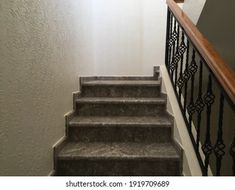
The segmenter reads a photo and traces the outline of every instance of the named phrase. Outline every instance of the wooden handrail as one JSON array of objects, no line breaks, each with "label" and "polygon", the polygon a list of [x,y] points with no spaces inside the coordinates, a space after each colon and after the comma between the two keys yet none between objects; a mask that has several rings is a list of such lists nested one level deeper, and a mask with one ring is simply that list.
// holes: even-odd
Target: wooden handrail
[{"label": "wooden handrail", "polygon": [[184,3],[184,0],[175,0],[176,3]]},{"label": "wooden handrail", "polygon": [[230,98],[233,103],[234,105],[235,103],[235,73],[233,69],[227,64],[225,62],[218,52],[214,49],[212,45],[204,36],[193,23],[189,18],[177,4],[174,0],[167,0],[167,4],[170,9],[184,30],[190,39],[194,44],[201,55],[205,60],[211,70],[217,79],[220,83],[224,90]]}]

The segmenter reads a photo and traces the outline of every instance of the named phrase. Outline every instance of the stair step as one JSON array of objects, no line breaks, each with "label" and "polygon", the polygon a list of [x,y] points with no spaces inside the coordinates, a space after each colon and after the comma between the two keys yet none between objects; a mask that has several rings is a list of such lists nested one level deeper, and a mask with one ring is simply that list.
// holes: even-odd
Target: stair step
[{"label": "stair step", "polygon": [[137,117],[133,116],[131,117],[123,116],[119,117],[117,116],[113,117],[109,117],[105,116],[104,117],[90,116],[85,117],[79,116],[74,117],[69,123],[68,137],[71,141],[94,142],[112,142],[110,141],[117,142],[168,142],[171,140],[171,136],[172,120],[170,116],[166,114],[162,115],[158,115],[154,117],[148,116],[141,116]]},{"label": "stair step", "polygon": [[75,142],[67,142],[67,143],[58,155],[58,159],[68,160],[85,159],[93,159],[91,160],[100,159],[113,159],[117,160],[128,159],[162,159],[160,158],[170,159],[179,158],[179,155],[175,147],[170,143],[129,143],[131,142],[125,143],[118,143],[112,142],[108,143],[98,142],[89,143]]},{"label": "stair step", "polygon": [[170,143],[99,143],[80,143],[68,142],[64,147],[59,153],[57,157],[57,167],[58,165],[57,175],[75,175],[79,176],[90,175],[94,175],[98,176],[101,175],[105,176],[110,175],[133,175],[137,176],[156,175],[180,175],[180,155],[176,148]]},{"label": "stair step", "polygon": [[117,98],[109,97],[81,97],[76,100],[77,103],[83,103],[100,104],[164,104],[166,103],[166,99],[164,98],[138,98],[116,97]]},{"label": "stair step", "polygon": [[158,77],[159,73],[156,73],[156,76],[102,76],[86,77],[81,77],[81,83],[87,82],[90,81],[100,80],[103,81],[107,80],[108,82],[108,80],[117,81],[123,80],[124,81],[138,81],[136,80],[140,81],[145,80],[143,81],[150,80],[158,80]]},{"label": "stair step", "polygon": [[107,126],[105,125],[112,126],[112,125],[117,126],[141,126],[145,125],[143,126],[162,125],[160,126],[164,125],[168,126],[172,124],[171,120],[171,116],[170,116],[166,114],[164,115],[158,115],[153,117],[149,116],[138,117],[132,116],[134,117],[127,117],[123,116],[119,117],[95,117],[97,116],[90,117],[86,117],[78,116],[73,118],[69,123],[70,126],[75,126],[80,125],[85,126],[89,126],[93,125],[98,126]]},{"label": "stair step", "polygon": [[160,93],[161,81],[157,80],[96,80],[92,81],[87,81],[82,83],[82,96],[87,97],[156,97],[160,95]]},{"label": "stair step", "polygon": [[82,83],[83,86],[154,86],[152,87],[160,86],[161,82],[158,80],[94,80],[92,81],[87,81]]},{"label": "stair step", "polygon": [[144,115],[154,116],[160,113],[165,113],[166,103],[166,98],[161,97],[157,98],[133,98],[121,97],[117,98],[103,97],[81,97],[76,100],[77,109],[77,114],[83,116],[118,116],[146,116]]}]

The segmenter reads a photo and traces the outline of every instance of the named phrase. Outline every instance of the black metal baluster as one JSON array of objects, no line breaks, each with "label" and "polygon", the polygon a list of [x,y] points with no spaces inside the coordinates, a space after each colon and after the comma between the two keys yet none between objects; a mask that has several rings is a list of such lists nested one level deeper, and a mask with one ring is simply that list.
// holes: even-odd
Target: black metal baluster
[{"label": "black metal baluster", "polygon": [[[173,16],[172,12],[169,12],[170,16],[170,22],[169,20],[170,24],[169,22],[170,27],[169,40],[170,40],[173,33],[173,27],[172,29],[173,25]],[[168,47],[169,45],[170,51],[169,49],[170,53],[168,63],[168,69],[170,64],[171,63],[172,51],[172,44],[171,46],[170,42],[168,42]]]},{"label": "black metal baluster", "polygon": [[195,104],[196,110],[198,114],[197,117],[197,131],[196,144],[197,152],[199,152],[200,133],[201,125],[201,114],[203,110],[205,105],[202,98],[202,89],[203,73],[203,63],[204,62],[200,61],[200,65],[199,76],[199,86],[198,97]]},{"label": "black metal baluster", "polygon": [[172,58],[170,66],[171,74],[171,79],[173,82],[174,67],[174,63],[175,49],[175,42],[177,39],[178,33],[177,35],[176,28],[176,19],[174,16],[174,30],[172,36],[173,45],[172,43],[173,49]]},{"label": "black metal baluster", "polygon": [[214,102],[215,97],[212,91],[212,78],[210,74],[209,73],[209,78],[207,91],[204,97],[204,103],[206,104],[207,108],[207,120],[206,125],[207,123],[206,134],[206,138],[203,146],[202,147],[203,152],[205,155],[204,168],[203,175],[208,175],[208,170],[210,155],[212,152],[213,148],[211,144],[211,137],[210,133],[211,123],[211,107]]},{"label": "black metal baluster", "polygon": [[214,148],[214,152],[216,156],[216,175],[219,176],[220,176],[221,166],[222,159],[225,154],[224,150],[225,146],[223,139],[223,128],[222,130],[223,125],[223,121],[224,105],[224,96],[222,92],[221,91],[220,99],[219,116],[218,130],[217,135],[217,140]]},{"label": "black metal baluster", "polygon": [[179,40],[180,32],[180,28],[178,23],[177,30],[177,43],[176,50],[177,54],[176,52],[177,55],[175,55],[179,57],[176,58],[177,63],[175,65],[175,71],[174,69],[175,75],[175,82],[174,80],[175,84],[174,82],[174,87],[177,93],[177,83],[178,69],[178,64],[179,60],[177,60],[181,58],[180,53],[180,49],[178,49],[182,47],[179,47],[179,43],[180,39]]},{"label": "black metal baluster", "polygon": [[166,33],[167,31],[166,38],[165,54],[165,60],[166,68],[169,69],[169,67],[171,56],[171,47],[169,43],[172,33],[172,18],[173,16],[170,10],[169,9],[168,7],[167,18],[167,26]]},{"label": "black metal baluster", "polygon": [[182,89],[184,85],[185,79],[184,81],[183,72],[184,54],[185,50],[187,47],[185,46],[184,39],[184,31],[182,30],[181,44],[181,48],[182,46],[184,47],[184,51],[181,56],[180,71],[179,76],[180,74],[179,79],[177,82],[177,85],[179,89],[179,99],[181,104]]},{"label": "black metal baluster", "polygon": [[187,41],[187,47],[186,58],[186,62],[184,74],[183,76],[185,85],[184,91],[185,89],[184,96],[184,109],[183,107],[184,111],[184,114],[186,114],[187,100],[187,88],[189,76],[188,70],[189,58],[189,52],[190,46],[189,46],[190,44],[188,38]]},{"label": "black metal baluster", "polygon": [[230,155],[232,156],[233,162],[232,171],[233,169],[233,176],[235,176],[235,137],[234,135],[233,141],[230,148]]},{"label": "black metal baluster", "polygon": [[168,68],[169,56],[169,51],[170,47],[168,45],[170,34],[170,12],[168,7],[167,12],[167,24],[166,33],[166,37],[165,52],[165,62],[166,68]]},{"label": "black metal baluster", "polygon": [[172,61],[173,57],[173,48],[174,42],[176,39],[176,35],[173,30],[174,23],[173,22],[174,18],[172,13],[171,12],[170,26],[171,30],[170,37],[169,45],[170,49],[169,64],[168,62],[169,73],[170,71],[170,65]]},{"label": "black metal baluster", "polygon": [[180,33],[180,29],[179,24],[180,23],[176,22],[177,26],[177,42],[176,46],[177,44],[176,49],[176,53],[178,51],[179,47],[179,42],[180,38],[179,40]]},{"label": "black metal baluster", "polygon": [[193,115],[196,110],[196,108],[194,102],[194,82],[195,74],[197,71],[197,65],[195,59],[195,51],[193,48],[193,51],[192,60],[190,65],[188,69],[189,69],[189,72],[191,76],[191,89],[190,102],[187,108],[189,116],[189,129],[191,132],[192,124],[192,119]]}]

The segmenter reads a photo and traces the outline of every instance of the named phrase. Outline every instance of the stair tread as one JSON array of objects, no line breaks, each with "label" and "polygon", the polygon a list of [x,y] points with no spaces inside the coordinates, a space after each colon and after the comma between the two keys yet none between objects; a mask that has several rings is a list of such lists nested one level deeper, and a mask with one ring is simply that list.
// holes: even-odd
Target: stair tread
[{"label": "stair tread", "polygon": [[97,80],[95,81],[102,80],[100,81],[113,80],[118,80],[129,81],[129,80],[131,81],[136,80],[141,81],[145,80],[144,81],[152,80],[150,81],[154,80],[158,80],[159,79],[155,76],[146,75],[144,76],[129,76],[125,75],[127,76],[99,76],[85,77],[81,77],[81,81],[82,83],[84,82],[93,81]]},{"label": "stair tread", "polygon": [[130,142],[126,143],[118,142],[91,142],[87,143],[81,142],[67,142],[63,148],[58,155],[58,159],[65,160],[88,159],[126,159],[179,159],[180,156],[177,150],[172,143],[136,143]]},{"label": "stair tread", "polygon": [[152,103],[165,104],[166,102],[166,98],[162,97],[147,98],[143,98],[137,97],[138,98],[132,97],[79,97],[76,101],[76,102],[81,103]]},{"label": "stair tread", "polygon": [[128,86],[160,86],[161,83],[160,80],[94,80],[90,81],[87,81],[82,83],[82,85],[89,86],[105,85],[110,86],[110,85],[117,86],[123,85]]},{"label": "stair tread", "polygon": [[172,125],[172,121],[170,116],[166,114],[161,114],[163,115],[149,116],[123,116],[76,116],[69,122],[70,127],[71,126],[88,125],[103,126],[107,125],[124,126],[131,126],[142,125],[146,126],[151,125],[157,126],[158,125],[164,126],[168,126]]}]

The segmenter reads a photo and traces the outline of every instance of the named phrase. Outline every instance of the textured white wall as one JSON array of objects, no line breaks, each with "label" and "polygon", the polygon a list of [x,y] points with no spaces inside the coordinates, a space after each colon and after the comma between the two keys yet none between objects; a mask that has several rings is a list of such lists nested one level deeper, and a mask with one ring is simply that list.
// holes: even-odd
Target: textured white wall
[{"label": "textured white wall", "polygon": [[78,76],[87,75],[141,75],[152,74],[152,66],[164,63],[166,9],[165,0],[44,0],[0,0],[0,75],[1,79],[0,100],[0,175],[46,175],[51,171],[53,164],[52,145],[64,135],[64,114],[72,109],[72,92],[78,90]]},{"label": "textured white wall", "polygon": [[153,66],[166,64],[165,63],[165,43],[166,31],[167,11],[167,7],[165,1],[166,0],[143,0],[142,4],[143,10],[143,40],[142,38],[143,44],[143,74],[151,74]]},{"label": "textured white wall", "polygon": [[0,175],[48,175],[52,169],[53,163],[53,155],[52,145],[60,138],[64,135],[64,114],[72,109],[72,92],[78,90],[78,75],[82,75],[93,74],[93,65],[92,44],[90,6],[91,1],[87,0],[20,0],[0,0],[0,70],[1,74],[0,109]]},{"label": "textured white wall", "polygon": [[199,18],[201,14],[206,1],[207,0],[185,0],[184,4],[183,5],[183,9],[189,17],[193,22],[195,24],[197,24]]},{"label": "textured white wall", "polygon": [[93,2],[94,16],[93,14],[94,30],[94,42],[95,58],[96,70],[98,75],[121,75],[136,74],[142,71],[142,39],[142,25],[141,0],[94,0]]},{"label": "textured white wall", "polygon": [[94,36],[94,56],[97,75],[143,75],[152,74],[153,65],[159,65],[164,63],[166,18],[166,7],[165,0],[93,0],[93,14]]}]

